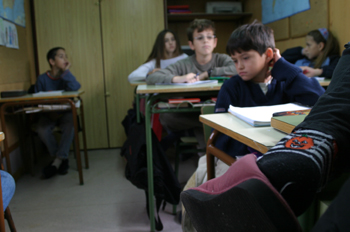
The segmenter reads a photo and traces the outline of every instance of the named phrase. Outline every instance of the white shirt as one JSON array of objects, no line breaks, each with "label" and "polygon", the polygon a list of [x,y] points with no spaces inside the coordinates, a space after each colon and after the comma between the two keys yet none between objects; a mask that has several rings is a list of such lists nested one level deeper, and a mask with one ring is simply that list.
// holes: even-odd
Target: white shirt
[{"label": "white shirt", "polygon": [[[129,82],[138,81],[143,81],[145,80],[148,73],[154,69],[155,69],[156,64],[156,60],[154,59],[152,59],[152,60],[148,62],[141,65],[128,76],[128,80]],[[162,69],[167,67],[167,66],[187,57],[188,57],[186,53],[181,54],[181,55],[170,59],[160,60],[160,68]]]}]

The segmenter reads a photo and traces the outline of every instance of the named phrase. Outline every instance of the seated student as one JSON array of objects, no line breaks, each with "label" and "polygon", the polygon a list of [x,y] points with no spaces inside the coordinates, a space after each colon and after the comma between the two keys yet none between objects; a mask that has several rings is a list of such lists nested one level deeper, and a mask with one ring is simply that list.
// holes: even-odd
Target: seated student
[{"label": "seated student", "polygon": [[160,69],[166,68],[169,65],[188,56],[182,52],[180,42],[176,34],[172,30],[166,29],[161,31],[158,35],[154,44],[151,52],[145,63],[140,66],[135,70],[128,76],[128,82],[139,81],[144,81],[148,75],[149,75]]},{"label": "seated student", "polygon": [[[215,26],[212,21],[205,19],[196,19],[191,22],[187,32],[188,42],[191,49],[194,50],[195,54],[177,62],[148,76],[146,79],[147,84],[180,82],[178,83],[189,82],[193,82],[206,79],[210,76],[231,76],[237,73],[230,57],[226,54],[212,53],[217,44],[217,39],[215,35]],[[193,129],[201,148],[205,147],[202,124],[198,121],[199,113],[162,113],[160,116],[160,122],[167,130],[172,132],[181,131],[189,129]]]},{"label": "seated student", "polygon": [[339,53],[339,47],[337,39],[333,35],[332,33],[325,28],[319,28],[318,30],[314,30],[309,32],[306,37],[306,48],[298,47],[287,49],[283,54],[282,52],[282,57],[286,57],[286,60],[290,61],[301,68],[306,76],[311,77],[320,77],[331,78],[334,70],[340,58]]},{"label": "seated student", "polygon": [[[281,104],[293,102],[304,105],[313,106],[321,95],[324,93],[324,89],[320,86],[315,78],[308,78],[302,74],[301,70],[288,62],[280,56],[279,50],[275,48],[275,44],[273,30],[255,21],[252,24],[244,25],[235,30],[230,37],[227,46],[227,53],[230,54],[239,74],[224,82],[219,92],[215,108],[215,113],[227,112],[230,105],[238,107],[244,107],[261,106]],[[221,133],[216,142],[216,147],[232,156],[242,156],[254,151],[245,145]]]},{"label": "seated student", "polygon": [[[210,231],[214,228],[218,231],[228,231],[228,228],[234,228],[238,231],[253,231],[249,228],[269,228],[264,231],[301,231],[295,216],[299,216],[309,207],[317,192],[321,191],[333,178],[344,172],[348,172],[350,165],[350,157],[348,153],[350,146],[348,139],[350,135],[350,99],[349,95],[350,83],[350,43],[348,43],[334,72],[334,77],[325,94],[321,96],[304,121],[265,154],[257,159],[252,155],[247,155],[235,162],[223,176],[213,179],[198,187],[182,193],[181,198],[192,221],[198,231]],[[349,214],[343,214],[350,202],[348,194],[344,197],[348,190],[349,186],[346,182],[340,196],[335,199],[334,205],[321,220],[328,220],[317,224],[313,231],[348,231]]]},{"label": "seated student", "polygon": [[191,49],[194,50],[195,54],[187,58],[173,64],[164,69],[159,70],[159,71],[148,76],[146,79],[147,84],[164,83],[177,83],[192,82],[207,79],[211,76],[219,76],[223,75],[228,76],[236,74],[236,72],[232,60],[226,54],[212,53],[217,44],[217,39],[215,35],[215,27],[214,22],[206,19],[196,19],[191,22],[187,32],[188,42]]},{"label": "seated student", "polygon": [[15,186],[15,182],[13,178],[8,172],[1,170],[0,169],[1,180],[2,194],[3,204],[3,208],[4,212],[5,210],[9,204],[14,194],[16,185]]},{"label": "seated student", "polygon": [[[67,173],[69,168],[68,161],[69,149],[74,137],[74,130],[73,117],[71,111],[65,112],[56,112],[44,113],[40,115],[37,131],[40,138],[46,146],[50,155],[55,159],[45,167],[42,172],[43,178],[49,178],[53,176],[57,173],[63,175]],[[51,70],[39,76],[36,82],[34,90],[35,92],[44,91],[52,91],[57,90],[74,91],[78,90],[81,86],[80,84],[69,70],[71,63],[69,62],[64,48],[60,47],[56,47],[49,50],[47,54],[47,59],[50,66]],[[58,145],[52,131],[55,126],[59,126],[62,131],[61,141]]]}]

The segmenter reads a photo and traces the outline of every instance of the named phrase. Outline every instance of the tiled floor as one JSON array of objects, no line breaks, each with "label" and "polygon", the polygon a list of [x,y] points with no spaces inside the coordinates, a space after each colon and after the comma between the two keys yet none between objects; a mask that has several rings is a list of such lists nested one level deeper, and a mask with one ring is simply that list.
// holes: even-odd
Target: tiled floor
[{"label": "tiled floor", "polygon": [[[120,149],[111,149],[107,150],[95,150],[89,151],[90,169],[84,169],[84,185],[79,185],[75,161],[73,156],[70,157],[70,169],[68,174],[64,176],[56,176],[48,180],[42,180],[39,178],[40,172],[39,168],[34,177],[28,174],[20,178],[17,182],[15,194],[9,206],[17,229],[18,231],[35,232],[60,232],[64,231],[99,232],[133,232],[150,231],[149,222],[146,212],[144,191],[138,189],[129,182],[124,176],[124,168],[125,164],[123,158],[119,155]],[[160,216],[163,223],[165,232],[177,232],[181,231],[181,225],[175,221],[175,216],[171,214],[172,206],[168,204],[165,210],[161,212]],[[197,164],[197,157],[193,158],[181,163],[180,177],[180,181],[183,185],[193,172]]]}]

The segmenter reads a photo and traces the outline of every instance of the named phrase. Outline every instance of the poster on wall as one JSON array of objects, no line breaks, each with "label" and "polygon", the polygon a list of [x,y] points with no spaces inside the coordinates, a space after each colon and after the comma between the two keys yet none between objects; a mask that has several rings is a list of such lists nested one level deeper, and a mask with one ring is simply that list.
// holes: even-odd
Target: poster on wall
[{"label": "poster on wall", "polygon": [[308,0],[263,0],[261,1],[262,7],[262,23],[265,24],[271,23],[273,22],[293,15],[310,9],[310,1]]},{"label": "poster on wall", "polygon": [[3,20],[3,22],[5,30],[5,43],[6,47],[19,49],[18,38],[17,32],[16,25],[12,23],[5,20]]},{"label": "poster on wall", "polygon": [[25,15],[24,4],[24,0],[0,0],[0,17],[4,19],[14,23],[20,26],[25,27]]},{"label": "poster on wall", "polygon": [[5,30],[4,21],[1,17],[0,20],[0,46],[4,46],[6,45]]}]

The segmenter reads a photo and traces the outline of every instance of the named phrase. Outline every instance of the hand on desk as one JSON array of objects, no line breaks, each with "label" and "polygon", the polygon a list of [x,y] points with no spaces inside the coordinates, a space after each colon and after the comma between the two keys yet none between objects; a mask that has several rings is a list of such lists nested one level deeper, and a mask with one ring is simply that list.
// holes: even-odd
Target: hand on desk
[{"label": "hand on desk", "polygon": [[200,80],[200,75],[198,74],[192,73],[188,73],[188,74],[181,76],[174,76],[172,80],[173,83],[191,83],[196,82]]},{"label": "hand on desk", "polygon": [[323,71],[323,70],[318,68],[316,69],[306,66],[301,66],[299,67],[303,70],[303,74],[308,77],[310,77],[321,76],[321,75]]}]

